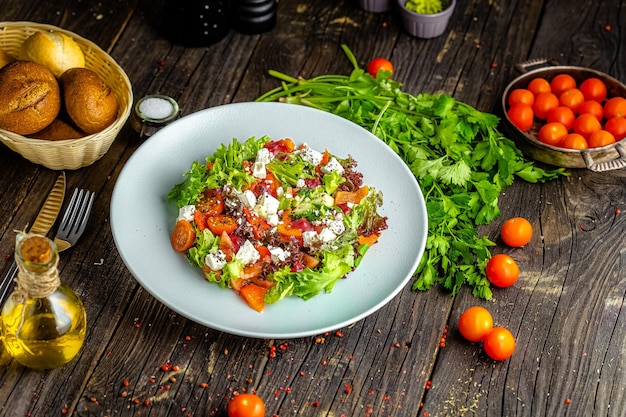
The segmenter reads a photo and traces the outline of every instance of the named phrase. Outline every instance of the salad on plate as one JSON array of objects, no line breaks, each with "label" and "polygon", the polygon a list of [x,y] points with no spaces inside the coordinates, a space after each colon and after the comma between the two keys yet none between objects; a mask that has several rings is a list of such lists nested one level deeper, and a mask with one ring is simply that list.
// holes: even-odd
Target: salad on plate
[{"label": "salad on plate", "polygon": [[335,284],[358,266],[363,256],[387,227],[387,218],[378,212],[383,203],[382,192],[363,183],[363,175],[356,170],[357,162],[351,157],[340,158],[326,150],[315,150],[304,144],[297,147],[289,137],[277,140],[264,136],[259,138],[253,137],[241,142],[234,138],[229,145],[223,144],[203,162],[195,161],[182,182],[174,186],[168,194],[168,199],[177,203],[178,215],[171,236],[172,249],[185,255],[191,264],[201,269],[207,281],[236,291],[252,309],[261,312],[266,306],[289,296],[296,296],[306,300],[322,292],[330,292]]}]

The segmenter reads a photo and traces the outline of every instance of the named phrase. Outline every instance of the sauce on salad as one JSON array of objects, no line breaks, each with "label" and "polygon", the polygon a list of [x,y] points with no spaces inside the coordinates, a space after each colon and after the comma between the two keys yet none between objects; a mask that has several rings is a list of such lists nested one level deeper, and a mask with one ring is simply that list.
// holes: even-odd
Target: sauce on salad
[{"label": "sauce on salad", "polygon": [[342,159],[326,151],[320,152],[304,144],[298,147],[289,138],[273,140],[266,136],[259,138],[252,137],[243,142],[233,139],[229,145],[222,145],[202,163],[196,160],[184,175],[185,179],[168,193],[168,199],[176,202],[179,212],[171,238],[173,250],[184,254],[191,264],[201,268],[207,281],[236,291],[252,309],[262,312],[266,304],[272,304],[287,296],[297,296],[307,300],[323,291],[330,292],[338,280],[356,268],[369,247],[376,243],[382,231],[387,228],[386,218],[377,212],[382,203],[382,193],[362,183],[362,174],[356,171],[357,162],[351,157]]}]

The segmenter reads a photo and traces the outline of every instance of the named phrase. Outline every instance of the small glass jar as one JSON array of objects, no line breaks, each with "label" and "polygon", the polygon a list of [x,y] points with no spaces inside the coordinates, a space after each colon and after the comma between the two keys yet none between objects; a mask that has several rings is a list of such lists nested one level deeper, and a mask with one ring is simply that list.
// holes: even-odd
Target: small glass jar
[{"label": "small glass jar", "polygon": [[1,319],[3,344],[8,353],[18,362],[28,367],[36,369],[50,369],[59,367],[70,361],[78,354],[85,340],[87,322],[85,309],[81,300],[72,289],[61,283],[57,267],[59,258],[57,247],[53,241],[42,235],[19,233],[16,240],[15,258],[18,268],[15,290],[6,301],[3,307]]},{"label": "small glass jar", "polygon": [[130,118],[130,123],[134,130],[138,132],[141,138],[148,137],[155,133],[161,128],[180,117],[180,109],[178,104],[173,98],[163,95],[147,95],[138,100],[134,106],[134,110]]}]

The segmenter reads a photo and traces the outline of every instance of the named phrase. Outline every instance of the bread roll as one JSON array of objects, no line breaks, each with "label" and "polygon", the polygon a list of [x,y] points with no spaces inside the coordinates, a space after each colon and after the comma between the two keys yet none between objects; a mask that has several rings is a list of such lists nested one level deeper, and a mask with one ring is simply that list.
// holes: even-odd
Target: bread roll
[{"label": "bread roll", "polygon": [[58,140],[77,139],[86,135],[74,126],[61,118],[56,118],[52,123],[42,130],[29,136],[30,138],[39,139],[50,140],[54,141]]},{"label": "bread roll", "polygon": [[15,60],[10,54],[5,51],[1,49],[0,50],[0,68],[4,67],[7,64],[11,62],[15,61]]},{"label": "bread roll", "polygon": [[41,130],[50,124],[57,116],[61,107],[61,99],[59,85],[53,74],[45,67],[36,63],[27,61],[16,61],[0,68],[0,128],[11,131],[18,134],[25,135],[31,134]]},{"label": "bread roll", "polygon": [[114,122],[117,118],[118,108],[117,98],[113,92],[94,71],[84,68],[73,68],[66,71],[59,80],[61,86],[65,108],[72,121],[84,132],[90,134],[99,132]]},{"label": "bread roll", "polygon": [[86,65],[84,55],[79,45],[71,37],[59,32],[36,32],[25,40],[20,48],[19,59],[36,62],[46,67],[58,78],[68,69],[73,68],[82,68]]}]

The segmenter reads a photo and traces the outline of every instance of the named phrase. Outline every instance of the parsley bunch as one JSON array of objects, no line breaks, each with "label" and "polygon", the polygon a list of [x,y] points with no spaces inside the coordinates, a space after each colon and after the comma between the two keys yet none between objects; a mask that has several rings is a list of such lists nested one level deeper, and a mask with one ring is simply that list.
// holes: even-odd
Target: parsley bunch
[{"label": "parsley bunch", "polygon": [[353,54],[344,44],[343,49],[354,68],[350,75],[323,75],[309,79],[296,78],[274,71],[269,73],[282,81],[282,85],[259,97],[257,101],[279,101],[310,106],[339,115],[367,129],[382,140],[403,159],[417,179],[424,195],[428,214],[428,234],[425,252],[415,273],[414,290],[427,290],[437,283],[444,286],[454,296],[464,284],[470,285],[475,296],[490,300],[492,293],[485,272],[485,266],[491,255],[488,247],[495,245],[489,238],[477,234],[476,225],[487,224],[499,216],[498,199],[501,191],[512,184],[515,177],[534,183],[547,181],[565,174],[562,168],[548,171],[535,167],[531,161],[525,159],[512,141],[501,134],[498,129],[499,120],[497,116],[479,111],[445,94],[425,94],[412,95],[401,91],[401,84],[389,78],[389,73],[380,72],[375,78],[360,68]]}]

